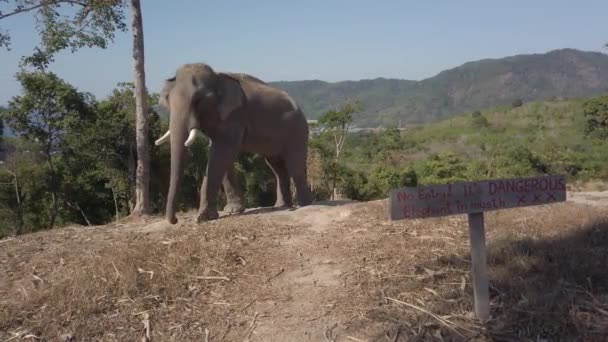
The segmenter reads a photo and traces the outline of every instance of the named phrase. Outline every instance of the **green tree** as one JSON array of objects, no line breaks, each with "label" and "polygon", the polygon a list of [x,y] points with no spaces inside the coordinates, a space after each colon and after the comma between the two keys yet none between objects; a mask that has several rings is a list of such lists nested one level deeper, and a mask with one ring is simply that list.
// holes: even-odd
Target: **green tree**
[{"label": "green tree", "polygon": [[344,147],[353,119],[353,114],[361,110],[361,105],[357,102],[348,102],[337,110],[330,110],[325,113],[319,118],[318,123],[321,130],[320,138],[329,136],[333,141],[333,152],[334,157],[332,162],[326,161],[324,169],[328,172],[324,174],[329,177],[332,184],[332,200],[338,196],[338,184],[340,173],[343,169],[340,165],[340,157]]},{"label": "green tree", "polygon": [[[11,5],[11,9],[0,14],[0,20],[19,14],[33,13],[42,25],[36,26],[41,41],[31,56],[25,56],[22,61],[22,65],[30,65],[41,70],[46,69],[58,52],[69,49],[73,52],[84,47],[95,47],[106,48],[109,42],[113,42],[116,31],[126,31],[125,14],[126,0],[0,0]],[[150,158],[148,145],[149,115],[147,108],[144,63],[144,43],[141,7],[139,0],[129,0],[132,17],[134,75],[136,108],[136,148],[137,152],[136,179],[136,201],[132,214],[146,214],[150,212],[149,195],[150,171]],[[10,34],[0,31],[0,47],[10,48]]]},{"label": "green tree", "polygon": [[51,208],[49,220],[49,228],[53,228],[59,209],[59,193],[62,181],[60,169],[56,162],[62,151],[67,145],[66,135],[71,131],[78,131],[83,123],[90,119],[94,114],[91,109],[94,100],[91,94],[78,92],[75,88],[59,78],[54,73],[37,71],[39,72],[21,72],[17,74],[17,79],[21,83],[24,94],[14,97],[9,103],[9,110],[3,114],[3,118],[15,132],[24,138],[39,145],[46,164],[48,191],[51,198]]},{"label": "green tree", "polygon": [[598,97],[585,101],[583,107],[583,111],[586,121],[585,134],[603,139],[608,139],[608,95],[603,95],[605,96]]},{"label": "green tree", "polygon": [[[137,154],[135,132],[135,120],[133,120],[136,104],[134,97],[134,83],[123,82],[118,85],[106,99],[99,101],[96,107],[97,116],[89,127],[89,131],[86,135],[89,140],[88,145],[97,147],[90,153],[94,153],[99,169],[107,179],[106,187],[110,190],[112,199],[115,204],[115,216],[133,212],[136,204],[136,196],[135,192],[137,175]],[[162,169],[167,161],[161,154],[161,149],[154,145],[148,145],[148,154],[154,156],[154,162],[151,168],[152,178],[156,181],[151,185],[156,201],[160,197],[159,193],[163,185]],[[160,116],[151,108],[147,108],[150,115],[150,123],[148,131],[148,139],[159,135],[161,128]],[[146,103],[155,103],[157,94],[147,97]]]},{"label": "green tree", "polygon": [[[93,47],[106,48],[109,43],[114,41],[116,31],[126,31],[124,9],[125,5],[124,0],[1,0],[0,2],[7,3],[8,10],[0,12],[0,21],[12,16],[33,13],[39,23],[35,28],[40,38],[39,44],[35,48],[31,56],[24,56],[22,62],[40,69],[44,69],[54,61],[54,57],[58,52],[68,49],[72,52],[84,47]],[[11,35],[0,27],[0,46],[10,50],[11,46]]]}]

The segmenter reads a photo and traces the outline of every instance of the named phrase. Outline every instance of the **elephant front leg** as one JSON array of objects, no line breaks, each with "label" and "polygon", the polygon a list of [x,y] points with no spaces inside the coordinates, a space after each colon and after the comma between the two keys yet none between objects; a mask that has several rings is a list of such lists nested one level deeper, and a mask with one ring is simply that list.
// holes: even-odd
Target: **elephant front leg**
[{"label": "elephant front leg", "polygon": [[228,168],[222,182],[227,201],[224,211],[228,214],[237,214],[241,213],[245,211],[244,198],[243,193],[238,183],[233,164],[231,164]]},{"label": "elephant front leg", "polygon": [[224,177],[229,167],[234,161],[238,152],[238,145],[222,145],[214,143],[210,149],[207,167],[207,175],[204,179],[201,189],[199,211],[198,210],[197,222],[202,222],[219,218],[217,206],[217,199],[220,187],[222,185]]}]

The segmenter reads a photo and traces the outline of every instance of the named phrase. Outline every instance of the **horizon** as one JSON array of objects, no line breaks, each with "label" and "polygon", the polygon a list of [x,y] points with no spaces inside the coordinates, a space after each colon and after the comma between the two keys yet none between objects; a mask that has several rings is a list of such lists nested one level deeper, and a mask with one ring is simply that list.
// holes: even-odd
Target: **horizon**
[{"label": "horizon", "polygon": [[[341,4],[312,1],[306,4],[285,4],[270,0],[262,4],[238,3],[239,12],[234,12],[235,3],[219,3],[203,4],[191,0],[178,8],[165,3],[153,2],[142,3],[145,46],[146,85],[150,92],[158,92],[164,80],[169,77],[180,64],[196,61],[205,62],[215,69],[249,73],[269,82],[316,81],[333,83],[337,82],[385,79],[420,81],[470,62],[521,55],[544,54],[554,50],[569,49],[606,54],[604,45],[608,39],[602,32],[602,14],[608,10],[608,4],[592,0],[574,7],[566,1],[542,1],[532,4],[521,1],[507,4],[489,4],[476,0],[464,4],[446,3],[437,5],[389,1],[381,6],[375,6],[359,1],[351,2],[346,10]],[[133,77],[131,53],[130,12],[126,10],[127,32],[116,33],[115,41],[104,50],[97,48],[84,48],[73,53],[65,52],[59,53],[49,69],[81,91],[91,92],[98,100],[109,95],[118,82],[132,81]],[[11,98],[20,93],[20,86],[14,78],[20,57],[31,53],[39,40],[33,29],[34,17],[27,13],[3,19],[1,28],[10,32],[13,38],[12,51],[3,50],[0,56],[0,105],[6,105]],[[112,71],[102,71],[104,64]]]}]

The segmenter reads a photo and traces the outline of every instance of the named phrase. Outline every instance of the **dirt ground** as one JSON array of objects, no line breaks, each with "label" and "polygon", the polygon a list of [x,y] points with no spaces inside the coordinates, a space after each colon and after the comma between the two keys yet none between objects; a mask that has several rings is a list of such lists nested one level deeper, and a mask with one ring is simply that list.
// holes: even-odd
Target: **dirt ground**
[{"label": "dirt ground", "polygon": [[492,319],[483,326],[474,320],[467,221],[464,215],[420,220],[388,221],[387,201],[321,203],[294,210],[249,209],[246,213],[199,225],[193,223],[193,213],[182,214],[179,224],[172,226],[159,217],[142,221],[122,221],[109,225],[89,228],[72,227],[0,240],[0,341],[412,341],[608,341],[608,192],[569,193],[567,203],[487,212],[486,223]]}]

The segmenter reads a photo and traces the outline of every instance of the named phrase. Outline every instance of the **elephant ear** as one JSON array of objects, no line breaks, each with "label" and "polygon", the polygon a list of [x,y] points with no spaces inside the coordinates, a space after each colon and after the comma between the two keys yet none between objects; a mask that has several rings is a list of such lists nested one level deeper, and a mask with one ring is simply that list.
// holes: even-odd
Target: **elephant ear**
[{"label": "elephant ear", "polygon": [[159,105],[167,109],[169,108],[169,94],[172,88],[175,86],[176,78],[174,75],[173,77],[166,79],[163,87],[159,95]]},{"label": "elephant ear", "polygon": [[218,73],[219,78],[218,81],[218,88],[219,98],[218,109],[221,120],[226,120],[234,111],[243,106],[246,100],[244,92],[238,80],[224,73]]}]

